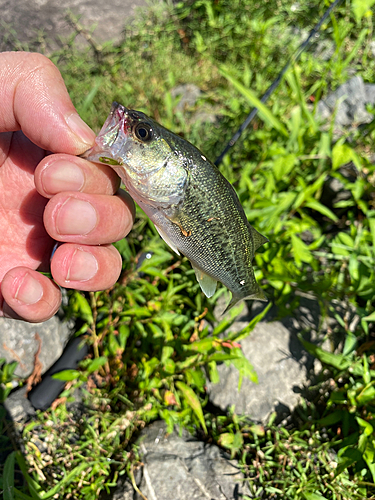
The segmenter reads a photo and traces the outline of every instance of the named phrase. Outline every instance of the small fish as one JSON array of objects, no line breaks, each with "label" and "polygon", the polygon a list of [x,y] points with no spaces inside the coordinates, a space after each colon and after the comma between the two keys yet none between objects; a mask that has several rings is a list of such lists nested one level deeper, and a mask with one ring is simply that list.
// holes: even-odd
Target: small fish
[{"label": "small fish", "polygon": [[121,178],[129,193],[152,221],[162,238],[178,255],[182,254],[190,260],[201,288],[207,297],[213,296],[218,280],[233,293],[227,310],[243,299],[268,300],[256,281],[252,264],[255,251],[268,240],[250,225],[234,189],[215,166],[196,148],[187,141],[169,131],[141,112],[128,109],[114,101],[109,115],[96,139],[95,146],[81,156],[91,161],[110,165]]}]

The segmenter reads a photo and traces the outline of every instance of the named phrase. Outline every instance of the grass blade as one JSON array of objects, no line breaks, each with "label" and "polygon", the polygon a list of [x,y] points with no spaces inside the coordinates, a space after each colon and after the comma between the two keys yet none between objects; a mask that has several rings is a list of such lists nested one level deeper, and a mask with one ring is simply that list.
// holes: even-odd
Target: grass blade
[{"label": "grass blade", "polygon": [[3,495],[4,500],[14,500],[14,474],[15,456],[15,452],[12,452],[7,458],[4,466],[3,479],[4,487],[3,491]]},{"label": "grass blade", "polygon": [[256,96],[252,91],[246,88],[239,82],[230,75],[222,68],[220,68],[220,72],[243,96],[250,104],[250,105],[255,107],[259,110],[259,114],[263,119],[267,123],[284,135],[286,137],[290,137],[285,127],[260,100]]},{"label": "grass blade", "polygon": [[197,396],[191,388],[182,382],[176,382],[176,386],[180,389],[184,397],[189,405],[193,410],[197,416],[206,434],[207,434],[207,430],[203,414],[203,411],[199,400]]}]

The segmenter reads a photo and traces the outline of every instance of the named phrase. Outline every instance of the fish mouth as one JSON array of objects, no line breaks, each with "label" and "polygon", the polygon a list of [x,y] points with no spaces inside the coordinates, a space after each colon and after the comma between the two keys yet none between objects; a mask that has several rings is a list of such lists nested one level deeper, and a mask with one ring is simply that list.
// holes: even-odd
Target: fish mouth
[{"label": "fish mouth", "polygon": [[122,159],[129,147],[128,140],[130,136],[131,126],[132,121],[129,115],[129,109],[116,102],[112,102],[110,113],[98,135],[95,140],[94,146],[79,156],[92,162],[109,164],[110,165],[120,165],[124,162]]}]

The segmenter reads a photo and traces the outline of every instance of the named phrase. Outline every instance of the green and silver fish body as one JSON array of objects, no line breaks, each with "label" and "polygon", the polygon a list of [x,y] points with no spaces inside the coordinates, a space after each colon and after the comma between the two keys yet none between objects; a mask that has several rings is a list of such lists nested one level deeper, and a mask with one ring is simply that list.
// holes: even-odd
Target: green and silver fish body
[{"label": "green and silver fish body", "polygon": [[235,190],[219,171],[200,151],[187,141],[169,131],[141,112],[130,110],[117,103],[113,103],[110,114],[96,139],[96,144],[83,155],[87,160],[111,165],[121,178],[129,193],[152,221],[163,239],[176,253],[186,256],[191,262],[202,290],[209,297],[213,296],[218,280],[232,292],[232,299],[227,309],[243,299],[267,300],[256,281],[252,264],[255,251],[268,240],[254,229],[248,222]]}]

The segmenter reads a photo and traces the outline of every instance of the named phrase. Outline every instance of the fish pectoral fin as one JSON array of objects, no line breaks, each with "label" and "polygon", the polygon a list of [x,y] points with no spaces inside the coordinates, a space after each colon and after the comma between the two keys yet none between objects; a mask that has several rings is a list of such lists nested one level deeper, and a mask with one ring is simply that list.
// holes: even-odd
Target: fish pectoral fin
[{"label": "fish pectoral fin", "polygon": [[180,253],[177,248],[172,242],[168,236],[157,226],[155,224],[155,227],[161,237],[170,248],[178,255],[180,255]]},{"label": "fish pectoral fin", "polygon": [[217,284],[217,280],[216,280],[205,273],[192,264],[192,266],[195,272],[197,280],[203,292],[208,298],[212,297],[215,292]]}]

